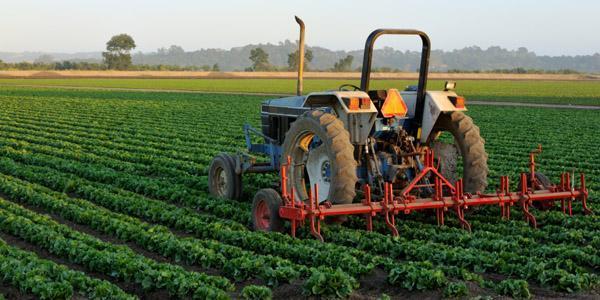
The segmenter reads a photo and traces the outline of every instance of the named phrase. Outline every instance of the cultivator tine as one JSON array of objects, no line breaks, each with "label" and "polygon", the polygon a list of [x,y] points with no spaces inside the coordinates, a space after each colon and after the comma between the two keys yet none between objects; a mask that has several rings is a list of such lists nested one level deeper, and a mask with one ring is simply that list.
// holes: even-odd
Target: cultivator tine
[{"label": "cultivator tine", "polygon": [[[435,177],[434,184],[435,192],[435,196],[433,197],[433,201],[443,201],[443,197],[441,180],[439,177]],[[440,226],[444,225],[444,210],[447,208],[443,207],[445,208],[437,208],[436,211],[436,217],[438,226]]]},{"label": "cultivator tine", "polygon": [[386,225],[391,231],[393,236],[395,237],[399,236],[399,232],[395,226],[395,218],[393,206],[394,199],[393,192],[392,183],[384,183],[384,193],[383,206],[385,217],[385,221]]},{"label": "cultivator tine", "polygon": [[532,227],[537,228],[537,222],[535,216],[529,212],[529,207],[531,203],[531,201],[529,198],[529,194],[527,182],[527,177],[525,173],[521,173],[521,198],[520,200],[522,208],[524,213],[525,219]]},{"label": "cultivator tine", "polygon": [[586,182],[584,173],[580,173],[580,188],[583,194],[582,199],[582,205],[584,214],[588,215],[593,213],[591,209],[587,207],[587,200],[589,193],[586,188]]},{"label": "cultivator tine", "polygon": [[497,194],[500,202],[499,202],[501,209],[501,211],[502,219],[507,220],[511,219],[510,218],[510,207],[512,206],[512,202],[508,201],[505,201],[504,195],[505,196],[509,196],[510,198],[511,194],[509,184],[509,177],[507,176],[501,176],[500,181],[500,189]]},{"label": "cultivator tine", "polygon": [[464,199],[463,181],[464,180],[460,179],[456,181],[455,185],[454,200],[458,203],[455,207],[455,211],[462,228],[470,232],[471,232],[471,226],[469,222],[464,218],[464,210],[466,207]]},{"label": "cultivator tine", "polygon": [[317,239],[322,242],[324,242],[323,237],[320,232],[320,216],[318,216],[314,213],[318,210],[319,205],[318,200],[318,187],[315,183],[314,188],[314,193],[312,189],[310,190],[309,196],[310,208],[311,212],[310,221],[310,226],[311,234]]},{"label": "cultivator tine", "polygon": [[[570,192],[571,190],[571,194],[574,190],[574,184],[573,179],[574,181],[574,176],[570,176],[572,175],[569,173],[567,173],[568,183],[568,187]],[[572,196],[568,198],[567,202],[568,212],[569,216],[572,216],[572,204],[574,197]]]},{"label": "cultivator tine", "polygon": [[[372,209],[373,209],[371,199],[371,189],[370,187],[367,183],[364,187],[365,198],[363,202],[364,205],[368,206]],[[373,229],[373,217],[375,213],[371,210],[371,212],[367,214],[366,215],[366,230],[368,231],[372,231]]]},{"label": "cultivator tine", "polygon": [[[299,222],[295,219],[292,219],[291,222],[291,235],[294,237],[296,237],[297,222]],[[293,186],[292,185],[291,192],[291,207],[294,208],[295,208],[295,190]]]},{"label": "cultivator tine", "polygon": [[[561,180],[560,184],[561,188],[562,191],[569,190],[569,188],[567,184],[568,181],[567,176],[568,178],[568,173],[564,172],[561,175]],[[561,209],[563,214],[566,214],[566,207],[565,198],[562,198],[560,199],[561,203]]]}]

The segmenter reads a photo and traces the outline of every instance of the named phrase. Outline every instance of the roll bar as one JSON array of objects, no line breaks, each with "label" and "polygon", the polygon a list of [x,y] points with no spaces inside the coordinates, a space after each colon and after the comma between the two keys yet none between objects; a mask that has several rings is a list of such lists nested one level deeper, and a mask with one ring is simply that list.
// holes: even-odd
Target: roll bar
[{"label": "roll bar", "polygon": [[360,89],[368,93],[369,87],[374,43],[379,36],[384,35],[418,35],[422,41],[422,49],[419,73],[419,78],[416,103],[415,120],[419,127],[421,125],[425,99],[429,61],[431,46],[429,37],[422,31],[410,29],[377,29],[370,34],[366,40],[363,60]]}]

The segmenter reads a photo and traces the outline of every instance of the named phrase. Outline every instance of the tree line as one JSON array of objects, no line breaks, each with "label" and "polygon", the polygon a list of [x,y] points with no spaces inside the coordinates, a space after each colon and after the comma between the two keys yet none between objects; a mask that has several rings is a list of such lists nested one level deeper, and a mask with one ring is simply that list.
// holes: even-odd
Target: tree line
[{"label": "tree line", "polygon": [[[259,47],[251,50],[249,58],[253,65],[245,69],[245,71],[293,71],[298,69],[298,63],[299,51],[297,50],[289,54],[288,53],[287,66],[283,68],[272,65],[269,61],[269,54],[261,48]],[[341,72],[351,71],[351,68],[354,57],[349,55],[339,60],[330,71]],[[312,62],[313,58],[313,53],[310,49],[306,49],[304,56],[304,70],[309,71],[308,63]]]},{"label": "tree line", "polygon": [[[233,48],[231,50],[209,49],[187,52],[177,45],[167,49],[163,48],[154,53],[144,54],[140,52],[132,56],[131,51],[137,47],[134,40],[129,34],[119,34],[112,37],[106,44],[106,51],[102,52],[102,61],[67,60],[56,62],[48,55],[43,55],[32,62],[7,63],[0,61],[0,69],[33,70],[103,70],[206,71],[236,70],[255,71],[297,71],[298,51],[296,45],[287,41],[278,45],[271,44]],[[570,74],[581,72],[600,72],[600,54],[581,56],[562,56],[558,57],[538,56],[524,48],[516,50],[508,50],[497,47],[490,47],[485,50],[475,46],[449,52],[437,50],[431,51],[430,72],[450,72],[537,73]],[[305,70],[342,72],[360,71],[362,65],[353,58],[361,56],[362,51],[332,51],[318,47],[306,48],[305,57]],[[418,70],[420,52],[395,50],[388,47],[375,50],[374,72],[413,72]],[[223,68],[218,63],[224,63]]]}]

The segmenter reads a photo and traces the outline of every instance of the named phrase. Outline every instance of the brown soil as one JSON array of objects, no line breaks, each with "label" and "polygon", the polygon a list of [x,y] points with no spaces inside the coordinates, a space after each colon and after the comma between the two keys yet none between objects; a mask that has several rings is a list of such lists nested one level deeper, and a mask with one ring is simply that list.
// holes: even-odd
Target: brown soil
[{"label": "brown soil", "polygon": [[[22,70],[13,70],[9,71],[0,71],[0,78],[155,78],[192,79],[196,78],[215,79],[295,79],[298,73],[294,72],[209,72],[187,71],[88,71],[78,70],[56,71]],[[429,79],[496,80],[600,80],[600,75],[576,74],[508,74],[486,73],[429,73]],[[303,75],[308,79],[359,79],[361,74],[358,72],[307,72]],[[418,78],[418,73],[410,72],[403,72],[399,73],[371,73],[372,79],[388,79],[411,80]]]},{"label": "brown soil", "polygon": [[0,283],[0,295],[4,296],[6,299],[25,300],[30,300],[37,299],[32,294],[24,293],[19,290],[19,289],[1,282]]}]

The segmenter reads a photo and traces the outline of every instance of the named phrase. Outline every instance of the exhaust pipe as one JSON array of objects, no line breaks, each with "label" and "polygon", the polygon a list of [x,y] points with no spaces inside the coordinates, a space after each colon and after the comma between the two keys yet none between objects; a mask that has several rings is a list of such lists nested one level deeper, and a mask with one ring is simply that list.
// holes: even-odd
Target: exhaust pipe
[{"label": "exhaust pipe", "polygon": [[305,25],[303,21],[297,16],[295,16],[295,21],[299,24],[300,28],[299,46],[298,53],[298,69],[297,92],[297,96],[301,96],[303,92],[303,76],[304,58],[305,46],[304,48]]}]

